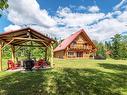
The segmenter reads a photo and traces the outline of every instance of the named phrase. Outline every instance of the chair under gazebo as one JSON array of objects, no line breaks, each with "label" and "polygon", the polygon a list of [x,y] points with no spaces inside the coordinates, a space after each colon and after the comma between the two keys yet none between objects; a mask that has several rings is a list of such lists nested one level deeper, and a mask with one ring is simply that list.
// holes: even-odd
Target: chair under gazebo
[{"label": "chair under gazebo", "polygon": [[[51,67],[53,67],[53,45],[55,41],[56,40],[52,40],[54,39],[48,37],[37,31],[33,29],[28,27],[28,28],[21,29],[13,31],[5,32],[1,34],[0,35],[0,71],[4,70],[2,68],[3,64],[2,66],[2,50],[8,45],[10,45],[12,54],[12,56],[11,60],[15,63],[16,58],[15,54],[16,50],[16,46],[23,47],[23,46],[28,47],[43,47],[45,50],[45,60],[49,62]],[[28,43],[26,42],[31,42],[32,44],[28,45],[23,43]],[[38,45],[32,43],[32,42],[37,43]],[[47,53],[48,51],[48,55]]]}]

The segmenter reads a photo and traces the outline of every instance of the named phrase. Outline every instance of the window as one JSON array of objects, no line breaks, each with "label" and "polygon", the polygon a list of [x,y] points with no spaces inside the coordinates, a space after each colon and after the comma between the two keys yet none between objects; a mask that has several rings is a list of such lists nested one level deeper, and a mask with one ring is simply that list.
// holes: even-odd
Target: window
[{"label": "window", "polygon": [[87,50],[87,43],[86,43],[83,45],[85,50],[86,48]]},{"label": "window", "polygon": [[73,56],[74,54],[74,52],[68,52],[68,56]]},{"label": "window", "polygon": [[76,41],[74,41],[73,40],[72,45],[75,45],[76,43]]},{"label": "window", "polygon": [[76,43],[77,42],[73,41],[70,46],[71,48],[75,48],[76,47]]}]

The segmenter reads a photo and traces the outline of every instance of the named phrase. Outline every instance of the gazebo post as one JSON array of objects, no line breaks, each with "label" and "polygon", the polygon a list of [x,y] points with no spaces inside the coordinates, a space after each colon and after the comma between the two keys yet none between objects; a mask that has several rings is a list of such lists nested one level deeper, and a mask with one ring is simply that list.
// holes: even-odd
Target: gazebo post
[{"label": "gazebo post", "polygon": [[47,60],[47,50],[48,50],[46,46],[45,51],[45,60]]},{"label": "gazebo post", "polygon": [[51,56],[50,60],[51,64],[51,67],[53,67],[53,42],[51,42],[50,47],[51,51],[49,52],[51,52]]},{"label": "gazebo post", "polygon": [[0,44],[0,71],[2,71],[2,44]]},{"label": "gazebo post", "polygon": [[12,44],[11,46],[12,54],[12,60],[15,64],[15,48]]}]

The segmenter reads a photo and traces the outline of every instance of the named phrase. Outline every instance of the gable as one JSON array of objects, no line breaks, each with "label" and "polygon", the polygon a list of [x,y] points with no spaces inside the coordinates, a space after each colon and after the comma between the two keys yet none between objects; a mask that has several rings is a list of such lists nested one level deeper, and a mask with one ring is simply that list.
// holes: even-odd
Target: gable
[{"label": "gable", "polygon": [[[94,48],[96,48],[94,44],[88,36],[82,28],[81,30],[73,34],[67,38],[60,44],[54,49],[54,52],[64,50],[75,41],[82,42],[88,42],[89,44],[90,45]],[[80,39],[80,37],[81,37],[81,38]]]},{"label": "gable", "polygon": [[85,44],[87,42],[85,38],[82,38],[84,37],[80,34],[75,40],[77,44],[78,43]]}]

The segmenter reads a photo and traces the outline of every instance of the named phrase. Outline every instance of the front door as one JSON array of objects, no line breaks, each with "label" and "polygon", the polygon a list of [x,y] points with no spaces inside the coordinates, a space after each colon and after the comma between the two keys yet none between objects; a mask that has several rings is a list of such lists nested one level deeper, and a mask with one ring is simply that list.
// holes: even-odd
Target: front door
[{"label": "front door", "polygon": [[77,52],[77,57],[83,57],[83,52]]}]

